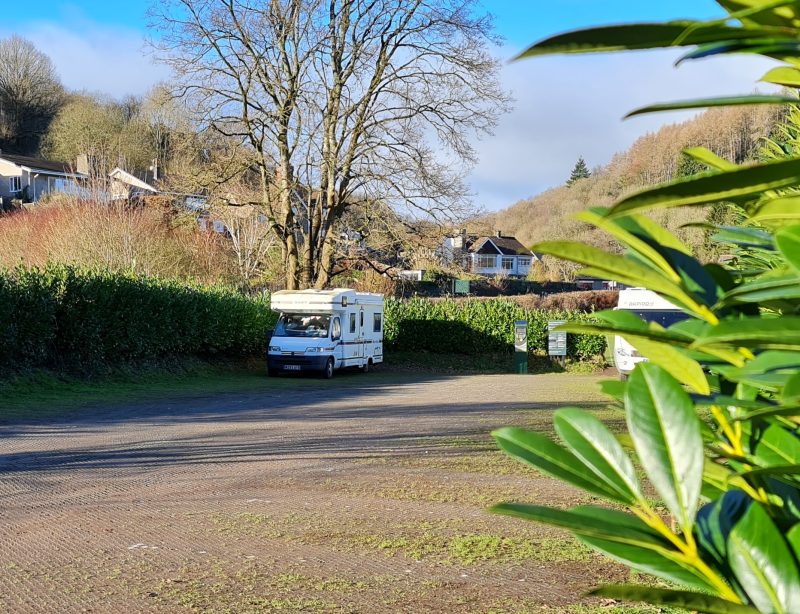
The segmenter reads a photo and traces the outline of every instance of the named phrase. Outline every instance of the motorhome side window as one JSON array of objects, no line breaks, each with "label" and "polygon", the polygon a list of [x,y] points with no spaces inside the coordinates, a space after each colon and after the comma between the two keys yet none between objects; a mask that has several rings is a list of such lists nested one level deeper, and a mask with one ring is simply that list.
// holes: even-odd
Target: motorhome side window
[{"label": "motorhome side window", "polygon": [[350,322],[349,331],[351,334],[356,332],[356,317],[355,313],[351,313],[350,316]]},{"label": "motorhome side window", "polygon": [[364,313],[362,310],[360,313],[360,325],[363,329],[364,323]]},{"label": "motorhome side window", "polygon": [[332,340],[336,340],[340,339],[341,335],[341,326],[339,317],[334,317],[331,327],[331,336]]},{"label": "motorhome side window", "polygon": [[377,313],[375,314],[374,315],[374,320],[373,331],[376,332],[381,332],[382,318],[381,314]]}]

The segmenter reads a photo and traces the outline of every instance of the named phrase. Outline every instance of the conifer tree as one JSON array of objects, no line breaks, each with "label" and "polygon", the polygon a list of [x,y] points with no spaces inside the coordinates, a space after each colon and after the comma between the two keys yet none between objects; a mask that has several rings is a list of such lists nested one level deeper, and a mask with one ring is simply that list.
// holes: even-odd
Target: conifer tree
[{"label": "conifer tree", "polygon": [[588,168],[585,161],[581,155],[576,163],[566,184],[569,187],[578,180],[587,178],[591,176],[591,173]]}]

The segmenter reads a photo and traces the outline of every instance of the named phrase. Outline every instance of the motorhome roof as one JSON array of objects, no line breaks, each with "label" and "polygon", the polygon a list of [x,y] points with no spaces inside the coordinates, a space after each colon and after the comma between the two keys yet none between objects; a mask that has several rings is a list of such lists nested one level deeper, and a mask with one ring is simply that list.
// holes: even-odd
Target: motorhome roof
[{"label": "motorhome roof", "polygon": [[330,311],[343,309],[350,305],[373,305],[382,306],[385,298],[381,294],[357,292],[351,289],[342,288],[327,290],[318,290],[314,289],[300,290],[287,290],[274,292],[271,297],[271,308],[276,311],[293,312]]}]

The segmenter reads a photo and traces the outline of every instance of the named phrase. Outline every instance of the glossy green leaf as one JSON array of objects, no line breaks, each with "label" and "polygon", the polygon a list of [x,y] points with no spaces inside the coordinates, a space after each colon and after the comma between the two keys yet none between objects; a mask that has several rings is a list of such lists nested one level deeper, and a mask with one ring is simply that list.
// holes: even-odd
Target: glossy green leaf
[{"label": "glossy green leaf", "polygon": [[800,352],[768,350],[760,353],[755,358],[739,368],[724,366],[715,366],[714,369],[725,376],[728,380],[754,386],[762,387],[766,386],[774,389],[784,386],[789,377],[800,368]]},{"label": "glossy green leaf", "polygon": [[774,36],[770,37],[751,38],[734,41],[726,41],[702,45],[686,53],[676,61],[676,66],[686,61],[707,58],[719,55],[738,53],[746,53],[762,55],[777,59],[796,56],[800,50],[800,45],[795,38],[783,36]]},{"label": "glossy green leaf", "polygon": [[625,115],[625,119],[640,115],[659,112],[729,106],[777,104],[796,104],[799,100],[795,97],[771,95],[742,95],[738,96],[721,97],[697,99],[653,104],[638,108]]},{"label": "glossy green leaf", "polygon": [[502,503],[489,508],[492,512],[550,525],[569,530],[577,534],[588,535],[646,548],[669,549],[671,545],[640,519],[629,513],[593,506],[581,506],[569,511],[544,506],[515,503]]},{"label": "glossy green leaf", "polygon": [[631,375],[626,390],[625,403],[628,428],[634,442],[639,459],[653,485],[670,511],[686,531],[690,530],[697,510],[702,480],[703,448],[699,422],[690,398],[677,381],[661,368],[654,364],[640,363]]},{"label": "glossy green leaf", "polygon": [[733,417],[734,422],[740,422],[748,420],[755,420],[759,418],[780,417],[792,418],[796,416],[800,416],[800,404],[796,405],[768,405],[758,409]]},{"label": "glossy green leaf", "polygon": [[783,188],[800,184],[800,160],[790,159],[753,166],[737,168],[731,171],[697,175],[636,193],[621,200],[610,210],[609,215],[615,216],[653,209],[691,205],[704,205],[737,198],[758,196],[766,190]]},{"label": "glossy green leaf", "polygon": [[638,585],[617,585],[602,587],[591,591],[589,595],[633,602],[644,602],[654,605],[681,608],[706,614],[758,614],[758,610],[752,607],[703,593],[680,590],[656,588]]},{"label": "glossy green leaf", "polygon": [[725,294],[721,299],[719,303],[729,305],[739,303],[762,303],[800,298],[800,276],[795,273],[777,276],[763,277],[741,284]]},{"label": "glossy green leaf", "polygon": [[680,282],[681,278],[669,262],[662,254],[656,246],[650,243],[616,223],[617,221],[603,216],[607,209],[601,208],[591,208],[576,215],[576,219],[589,223],[613,236],[621,243],[635,252],[642,258],[663,273],[665,277],[673,282]]},{"label": "glossy green leaf", "polygon": [[715,0],[719,5],[729,12],[729,18],[739,20],[746,26],[782,26],[795,29],[798,25],[797,12],[794,0]]},{"label": "glossy green leaf", "polygon": [[770,70],[760,79],[762,81],[788,87],[800,88],[800,71],[799,69],[787,66],[780,66]]},{"label": "glossy green leaf", "polygon": [[536,244],[532,247],[532,251],[543,253],[584,265],[610,279],[616,280],[631,286],[646,287],[669,298],[704,318],[710,314],[709,310],[679,286],[652,269],[626,258],[608,253],[594,247],[579,242],[563,241],[553,241]]},{"label": "glossy green leaf", "polygon": [[800,196],[787,195],[765,200],[756,205],[749,215],[750,221],[771,228],[776,228],[800,222]]},{"label": "glossy green leaf", "polygon": [[800,464],[794,465],[775,465],[767,467],[763,467],[740,472],[737,475],[745,479],[768,476],[775,477],[790,477],[800,475]]},{"label": "glossy green leaf", "polygon": [[784,406],[786,405],[766,406],[758,410],[754,410],[733,418],[734,421],[748,421],[761,418],[774,417],[785,417],[789,418],[796,417],[800,417],[800,404]]},{"label": "glossy green leaf", "polygon": [[[704,560],[713,559],[715,567],[725,572],[728,577],[733,574],[729,574],[727,545],[731,530],[746,512],[753,500],[742,491],[727,486],[724,493],[714,501],[705,505],[699,510],[696,521],[695,534],[698,543],[702,549]],[[741,596],[741,588],[735,586],[739,592]],[[743,482],[740,476],[739,481]]]},{"label": "glossy green leaf", "polygon": [[757,347],[763,349],[789,350],[800,351],[800,316],[784,316],[780,318],[754,317],[724,320],[696,340],[691,347],[700,349],[713,344],[733,344],[746,347]]},{"label": "glossy green leaf", "polygon": [[785,536],[791,550],[795,557],[796,562],[800,562],[800,523],[796,523],[785,535]]},{"label": "glossy green leaf", "polygon": [[775,235],[775,242],[778,249],[786,260],[796,271],[800,272],[800,225],[793,225],[779,230]]},{"label": "glossy green leaf", "polygon": [[762,467],[768,467],[786,465],[800,465],[800,439],[795,432],[791,432],[778,424],[772,424],[763,430],[752,434],[753,442],[750,444],[752,448],[752,454]]},{"label": "glossy green leaf", "polygon": [[730,162],[721,157],[704,147],[691,147],[683,150],[684,154],[705,165],[711,168],[724,171],[730,171],[736,169],[737,165]]},{"label": "glossy green leaf", "polygon": [[703,475],[703,479],[704,485],[710,486],[718,493],[717,496],[722,496],[732,488],[736,488],[747,487],[747,483],[727,466],[706,458],[704,462]]},{"label": "glossy green leaf", "polygon": [[791,613],[800,612],[800,574],[794,559],[785,540],[772,520],[760,504],[754,501],[742,518],[732,530],[728,539],[728,548],[730,565],[737,579],[755,606],[763,612],[776,612]]},{"label": "glossy green leaf", "polygon": [[609,487],[601,480],[571,452],[542,435],[522,429],[507,426],[492,433],[500,448],[510,455],[553,477],[570,483],[577,487],[603,497],[622,502],[626,501],[617,491]]},{"label": "glossy green leaf", "polygon": [[781,400],[784,405],[796,405],[800,404],[800,368],[798,368],[797,372],[790,376],[787,382],[785,383],[781,393]]},{"label": "glossy green leaf", "polygon": [[687,386],[694,392],[704,395],[710,394],[710,389],[708,381],[701,365],[695,360],[688,356],[684,350],[669,344],[654,342],[648,339],[630,339],[631,345],[652,363],[661,367],[677,380]]},{"label": "glossy green leaf", "polygon": [[622,512],[594,506],[583,506],[567,511],[540,506],[510,503],[505,503],[493,507],[490,511],[550,525],[569,530],[585,543],[619,561],[627,564],[640,571],[658,576],[668,580],[707,590],[712,589],[698,571],[683,561],[680,554],[671,545],[635,516]]},{"label": "glossy green leaf", "polygon": [[591,323],[573,322],[560,326],[558,330],[586,334],[614,334],[622,337],[642,355],[652,362],[661,366],[677,379],[683,382],[699,394],[709,394],[710,390],[704,371],[698,362],[690,357],[681,349],[689,346],[691,339],[664,329],[653,324],[649,325],[632,313],[624,310],[601,312],[595,315],[605,322]]},{"label": "glossy green leaf", "polygon": [[643,498],[632,461],[605,425],[595,417],[577,408],[563,408],[556,412],[554,418],[555,430],[566,446],[610,488],[614,489],[628,504],[634,504]]},{"label": "glossy green leaf", "polygon": [[766,249],[773,249],[773,238],[771,234],[762,230],[751,228],[724,226],[704,225],[703,226],[717,230],[713,236],[714,240],[721,243],[728,243],[745,247],[751,246]]},{"label": "glossy green leaf", "polygon": [[[621,227],[634,234],[641,237],[645,237],[661,246],[669,250],[674,250],[689,255],[693,254],[691,249],[686,246],[678,237],[646,216],[633,214],[628,216],[617,218],[617,224]],[[606,214],[610,211],[606,209]]]},{"label": "glossy green leaf", "polygon": [[548,38],[535,44],[518,56],[520,58],[559,53],[583,53],[650,49],[676,46],[687,46],[714,42],[773,35],[782,31],[772,28],[755,28],[747,29],[719,24],[708,25],[701,22],[691,21],[675,21],[666,23],[646,23],[610,26],[586,29],[569,32]]},{"label": "glossy green leaf", "polygon": [[622,402],[624,398],[624,393],[626,385],[626,382],[615,379],[606,379],[599,382],[600,390],[605,394],[620,402]]}]

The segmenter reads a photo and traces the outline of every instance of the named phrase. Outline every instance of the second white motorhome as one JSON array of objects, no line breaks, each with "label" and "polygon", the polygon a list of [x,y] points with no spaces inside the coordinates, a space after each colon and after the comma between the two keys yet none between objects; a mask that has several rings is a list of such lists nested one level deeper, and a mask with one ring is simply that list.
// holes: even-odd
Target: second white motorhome
[{"label": "second white motorhome", "polygon": [[[631,311],[647,322],[655,322],[666,328],[678,322],[687,318],[686,314],[670,302],[651,291],[641,288],[622,289],[619,293],[617,309]],[[647,359],[640,355],[632,345],[619,336],[614,337],[614,359],[615,365],[622,379],[626,379],[638,363]]]},{"label": "second white motorhome", "polygon": [[278,291],[271,296],[271,308],[281,313],[269,344],[267,359],[269,375],[301,371],[318,371],[330,379],[336,370],[346,367],[357,367],[367,372],[374,364],[383,362],[384,299],[381,294],[362,293],[350,289]]}]

